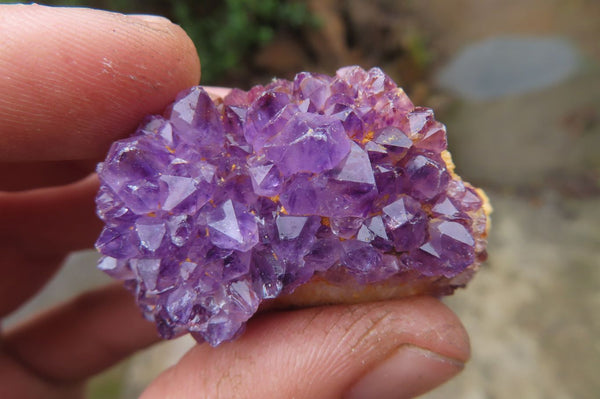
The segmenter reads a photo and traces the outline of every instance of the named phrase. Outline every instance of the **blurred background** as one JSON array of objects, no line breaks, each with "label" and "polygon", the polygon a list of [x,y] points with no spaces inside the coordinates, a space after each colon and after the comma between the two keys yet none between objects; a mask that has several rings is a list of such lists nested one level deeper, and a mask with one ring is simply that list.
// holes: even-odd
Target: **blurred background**
[{"label": "blurred background", "polygon": [[[86,6],[128,13],[151,13],[164,15],[182,26],[195,41],[202,61],[202,83],[245,88],[277,77],[290,78],[302,69],[332,74],[343,65],[379,66],[406,90],[416,104],[435,108],[437,118],[447,125],[450,147],[460,176],[488,192],[494,209],[488,261],[467,289],[443,300],[460,316],[471,335],[473,358],[460,376],[424,398],[600,398],[600,149],[600,2],[596,0],[416,0],[308,0],[304,1],[244,0],[203,1],[181,0],[95,0],[86,1],[50,1],[41,4]],[[94,379],[90,385],[90,398],[133,398],[162,370],[177,360],[194,342],[185,337],[147,350]],[[108,281],[94,266],[96,254],[84,251],[70,257],[64,269],[43,292],[7,323],[14,323],[49,304],[70,297],[75,292]]]}]

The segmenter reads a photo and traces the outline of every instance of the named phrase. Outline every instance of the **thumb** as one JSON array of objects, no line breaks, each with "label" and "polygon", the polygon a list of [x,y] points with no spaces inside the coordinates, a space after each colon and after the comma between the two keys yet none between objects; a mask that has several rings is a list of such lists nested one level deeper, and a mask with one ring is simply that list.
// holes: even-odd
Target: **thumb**
[{"label": "thumb", "polygon": [[332,398],[410,398],[428,391],[444,382],[459,372],[469,357],[469,343],[467,334],[455,315],[436,299],[424,296],[394,301],[356,305],[323,307],[262,315],[251,322],[245,334],[236,341],[213,349],[204,344],[193,348],[177,365],[163,373],[142,395],[143,399],[166,398]]},{"label": "thumb", "polygon": [[200,76],[200,63],[192,41],[181,28],[162,18],[146,16],[131,16],[91,9],[17,4],[0,5],[0,160],[14,162],[82,160],[94,159],[105,154],[111,142],[132,132],[145,115],[161,112],[182,89],[198,84]]}]

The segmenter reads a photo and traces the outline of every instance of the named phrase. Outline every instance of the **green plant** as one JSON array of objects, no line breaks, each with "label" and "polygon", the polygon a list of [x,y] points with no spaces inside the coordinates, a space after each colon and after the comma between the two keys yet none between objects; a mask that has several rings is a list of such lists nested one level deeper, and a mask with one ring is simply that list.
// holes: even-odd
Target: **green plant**
[{"label": "green plant", "polygon": [[257,48],[269,42],[279,29],[298,29],[304,26],[316,26],[317,20],[308,11],[304,3],[293,1],[265,0],[226,0],[218,2],[218,6],[214,7],[210,10],[202,10],[202,6],[211,8],[210,1],[198,5],[190,1],[184,0],[178,0],[173,3],[173,11],[174,19],[180,23],[194,41],[203,61],[203,82],[212,82],[216,80],[226,72],[234,69],[243,67],[242,62]]}]

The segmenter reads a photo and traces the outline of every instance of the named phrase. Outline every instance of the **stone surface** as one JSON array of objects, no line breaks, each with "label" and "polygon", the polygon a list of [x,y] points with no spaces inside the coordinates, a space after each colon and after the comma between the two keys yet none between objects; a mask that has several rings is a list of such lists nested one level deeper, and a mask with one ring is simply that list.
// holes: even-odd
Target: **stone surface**
[{"label": "stone surface", "polygon": [[517,95],[549,87],[564,81],[573,76],[580,66],[580,56],[573,45],[563,38],[554,37],[522,36],[494,37],[469,46],[459,53],[441,72],[439,76],[440,85],[457,93],[468,100],[490,100],[509,95]]},{"label": "stone surface", "polygon": [[[476,266],[485,256],[486,218],[480,194],[454,174],[447,161],[445,129],[429,109],[414,106],[402,90],[377,67],[367,71],[357,67],[341,68],[334,77],[302,72],[292,81],[277,80],[246,92],[235,90],[223,99],[213,101],[200,86],[182,92],[162,116],[149,117],[132,137],[116,142],[98,168],[101,186],[97,199],[98,214],[106,225],[95,245],[103,256],[98,267],[126,284],[134,293],[146,317],[155,322],[161,335],[168,339],[189,331],[197,339],[215,345],[237,337],[262,301],[287,294],[316,275],[332,281],[357,284],[379,283],[388,278],[408,279],[437,277],[451,279]],[[444,294],[465,283],[459,278]]]}]

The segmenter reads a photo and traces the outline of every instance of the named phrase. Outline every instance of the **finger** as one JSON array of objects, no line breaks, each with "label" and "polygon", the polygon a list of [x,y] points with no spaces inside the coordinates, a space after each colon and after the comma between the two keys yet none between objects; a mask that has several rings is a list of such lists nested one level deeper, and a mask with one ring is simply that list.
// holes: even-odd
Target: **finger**
[{"label": "finger", "polygon": [[[90,247],[101,228],[101,222],[95,215],[94,199],[99,185],[96,174],[73,184],[57,187],[53,187],[21,192],[0,194],[0,237],[11,241],[10,245],[13,249],[23,251],[27,250],[28,254],[43,253],[64,254],[71,251]],[[4,241],[0,246],[9,245]]]},{"label": "finger", "polygon": [[41,161],[37,162],[0,162],[0,191],[18,191],[44,187],[64,185],[72,183],[81,179],[90,174],[95,168],[96,162],[90,161]]},{"label": "finger", "polygon": [[130,133],[136,126],[144,115],[161,112],[180,90],[199,83],[199,62],[194,46],[182,29],[163,18],[136,17],[82,8],[57,8],[34,5],[0,5],[0,77],[0,161],[35,161],[88,159],[103,156],[111,142]]},{"label": "finger", "polygon": [[95,216],[94,199],[98,186],[97,176],[93,175],[81,181],[67,186],[47,188],[22,192],[0,194],[0,250],[2,254],[0,258],[0,317],[9,313],[25,300],[33,295],[54,273],[67,253],[76,250],[91,247],[101,229],[101,221]]},{"label": "finger", "polygon": [[26,398],[63,399],[78,398],[84,398],[85,386],[84,382],[77,384],[55,384],[49,381],[44,381],[31,374],[29,370],[25,369],[17,360],[11,358],[0,350],[0,398],[17,398],[21,399]]},{"label": "finger", "polygon": [[45,380],[56,382],[71,382],[87,378],[95,374],[135,352],[157,341],[158,337],[154,324],[143,319],[129,292],[119,285],[107,287],[87,293],[64,305],[35,319],[27,324],[7,333],[4,342],[4,350],[19,362]]},{"label": "finger", "polygon": [[467,335],[456,316],[437,300],[425,296],[396,301],[347,306],[337,306],[306,309],[299,311],[267,314],[250,322],[248,330],[239,340],[214,349],[204,345],[193,348],[178,364],[161,375],[142,395],[142,399],[193,397],[228,398],[339,398],[345,395],[350,398],[406,398],[426,392],[459,372],[469,356],[469,344]]}]

